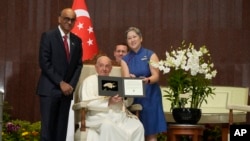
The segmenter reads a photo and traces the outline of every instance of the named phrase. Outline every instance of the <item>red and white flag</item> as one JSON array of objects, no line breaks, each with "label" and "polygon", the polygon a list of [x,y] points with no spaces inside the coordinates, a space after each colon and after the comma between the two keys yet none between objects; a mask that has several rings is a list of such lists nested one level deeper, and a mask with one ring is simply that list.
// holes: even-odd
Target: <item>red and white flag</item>
[{"label": "red and white flag", "polygon": [[72,9],[76,12],[77,18],[74,28],[73,27],[72,32],[79,36],[82,40],[83,54],[82,60],[89,60],[91,59],[97,54],[98,50],[97,44],[93,28],[92,24],[88,11],[85,1],[86,0],[74,0],[73,4]]}]

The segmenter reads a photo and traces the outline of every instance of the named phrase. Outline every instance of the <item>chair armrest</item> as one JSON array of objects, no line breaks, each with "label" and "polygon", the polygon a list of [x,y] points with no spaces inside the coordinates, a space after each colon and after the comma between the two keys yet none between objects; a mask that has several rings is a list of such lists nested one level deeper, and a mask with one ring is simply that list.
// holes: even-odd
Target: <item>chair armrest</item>
[{"label": "chair armrest", "polygon": [[[232,125],[233,123],[233,110],[237,110],[241,111],[250,112],[250,106],[248,105],[227,105],[227,109],[229,109],[229,125]],[[230,129],[230,126],[227,128]]]},{"label": "chair armrest", "polygon": [[[81,116],[80,123],[81,121],[80,130],[81,132],[79,133],[85,133],[82,131],[86,131],[86,130],[85,116],[87,111],[87,106],[88,102],[84,101],[83,101],[73,104],[72,109],[75,111],[80,111]],[[81,134],[80,134],[81,136],[83,135]]]},{"label": "chair armrest", "polygon": [[134,98],[126,98],[128,99],[124,100],[124,103],[126,107],[127,107],[131,106],[134,100]]},{"label": "chair armrest", "polygon": [[245,111],[250,112],[250,106],[248,105],[227,105],[227,109],[231,110],[229,109],[234,110]]},{"label": "chair armrest", "polygon": [[128,110],[134,113],[135,113],[135,114],[139,119],[139,114],[142,109],[143,109],[141,105],[142,104],[132,104],[132,105],[128,107]]},{"label": "chair armrest", "polygon": [[86,108],[88,103],[89,102],[80,101],[82,102],[80,102],[73,104],[72,109],[75,110],[79,110],[83,108]]},{"label": "chair armrest", "polygon": [[129,109],[131,111],[141,111],[142,110],[142,106],[139,104],[134,104],[130,106]]},{"label": "chair armrest", "polygon": [[[79,117],[81,117],[80,122],[81,122],[80,129],[81,132],[80,133],[84,133],[82,132],[87,130],[86,129],[85,116],[87,112],[87,106],[88,102],[84,101],[83,101],[73,104],[72,109],[75,111],[80,111],[81,116]],[[79,134],[81,135],[83,134]]]}]

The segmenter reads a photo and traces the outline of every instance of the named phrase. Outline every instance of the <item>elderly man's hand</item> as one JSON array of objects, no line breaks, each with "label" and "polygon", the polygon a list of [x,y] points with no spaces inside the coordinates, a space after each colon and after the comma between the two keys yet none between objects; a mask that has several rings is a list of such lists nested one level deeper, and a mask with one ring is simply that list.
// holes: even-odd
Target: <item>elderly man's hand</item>
[{"label": "elderly man's hand", "polygon": [[110,97],[109,101],[109,105],[115,104],[120,102],[124,99],[121,97],[117,94],[117,95]]}]

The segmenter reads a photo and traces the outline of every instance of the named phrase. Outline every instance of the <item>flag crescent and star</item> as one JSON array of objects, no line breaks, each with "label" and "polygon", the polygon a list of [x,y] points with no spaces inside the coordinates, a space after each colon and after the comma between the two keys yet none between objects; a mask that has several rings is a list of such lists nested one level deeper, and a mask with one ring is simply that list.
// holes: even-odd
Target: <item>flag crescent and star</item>
[{"label": "flag crescent and star", "polygon": [[82,60],[90,60],[98,53],[98,49],[96,40],[92,24],[87,8],[85,1],[86,0],[74,0],[72,8],[75,12],[77,17],[76,22],[73,29],[72,28],[72,32],[78,36],[82,39],[83,55]]}]

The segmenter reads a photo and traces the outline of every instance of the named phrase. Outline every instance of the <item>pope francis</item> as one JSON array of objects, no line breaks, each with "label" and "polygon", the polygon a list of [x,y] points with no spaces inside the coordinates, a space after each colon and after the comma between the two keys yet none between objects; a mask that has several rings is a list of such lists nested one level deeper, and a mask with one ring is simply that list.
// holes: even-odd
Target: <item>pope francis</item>
[{"label": "pope francis", "polygon": [[[138,118],[130,113],[127,109],[123,98],[117,95],[109,97],[105,96],[99,96],[98,91],[98,75],[108,76],[112,69],[111,59],[106,56],[100,56],[97,60],[95,67],[97,74],[91,75],[85,79],[80,87],[79,99],[86,102],[88,111],[85,116],[85,124],[87,128],[86,132],[87,134],[87,141],[144,141],[144,130],[143,126]],[[80,128],[82,130],[86,129]]]}]

